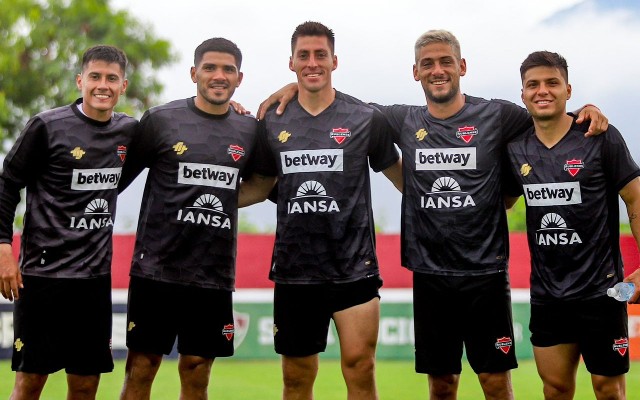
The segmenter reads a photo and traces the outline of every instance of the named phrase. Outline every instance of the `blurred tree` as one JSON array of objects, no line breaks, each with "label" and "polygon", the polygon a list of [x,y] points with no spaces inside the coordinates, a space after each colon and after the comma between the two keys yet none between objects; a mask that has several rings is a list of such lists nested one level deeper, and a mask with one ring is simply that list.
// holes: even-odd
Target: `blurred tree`
[{"label": "blurred tree", "polygon": [[126,96],[121,98],[117,109],[136,117],[155,103],[163,88],[154,74],[157,69],[174,61],[175,57],[168,41],[155,38],[151,28],[136,20],[125,11],[113,10],[107,0],[0,0],[0,87],[0,141],[3,145],[0,153],[5,153],[30,117],[43,110],[71,103],[80,96],[75,84],[75,76],[80,70],[78,64],[83,52],[90,46],[98,44],[109,44],[122,48],[126,53],[130,63],[127,75],[129,82]]}]

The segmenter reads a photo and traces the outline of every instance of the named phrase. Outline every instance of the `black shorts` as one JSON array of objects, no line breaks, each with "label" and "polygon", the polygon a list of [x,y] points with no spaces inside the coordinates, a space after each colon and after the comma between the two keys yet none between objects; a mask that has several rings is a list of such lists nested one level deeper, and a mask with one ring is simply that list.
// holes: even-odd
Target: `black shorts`
[{"label": "black shorts", "polygon": [[14,341],[12,363],[12,370],[28,373],[48,374],[64,369],[68,374],[85,375],[95,375],[112,371],[114,367],[111,350],[112,320],[111,281],[110,275],[87,279],[61,278],[47,278],[23,275],[24,288],[14,306],[13,320],[14,328]]},{"label": "black shorts", "polygon": [[589,372],[596,375],[615,376],[629,372],[629,351],[627,306],[625,302],[619,302],[606,296],[593,299],[571,302],[561,302],[545,305],[531,305],[531,311],[530,330],[532,334],[531,339],[533,346],[540,347],[548,347],[560,344],[574,344],[578,345],[586,367]]},{"label": "black shorts", "polygon": [[507,273],[499,273],[482,276],[463,277],[430,275],[414,272],[413,299],[415,339],[416,372],[437,375],[460,374],[462,370],[461,360],[464,348],[470,365],[476,373],[495,373],[504,372],[517,367],[513,329],[510,287]]},{"label": "black shorts", "polygon": [[170,354],[177,337],[177,349],[180,354],[197,356],[209,359],[232,356],[234,352],[234,325],[232,305],[232,291],[196,287],[155,281],[137,277],[131,277],[128,300],[127,327],[127,347],[131,350],[144,353],[159,354]]},{"label": "black shorts", "polygon": [[276,283],[274,293],[274,337],[276,353],[288,356],[299,357],[308,356],[322,352],[326,349],[329,326],[334,313],[369,301],[379,296],[379,289],[383,282],[376,276],[353,282],[336,284],[280,284]]}]

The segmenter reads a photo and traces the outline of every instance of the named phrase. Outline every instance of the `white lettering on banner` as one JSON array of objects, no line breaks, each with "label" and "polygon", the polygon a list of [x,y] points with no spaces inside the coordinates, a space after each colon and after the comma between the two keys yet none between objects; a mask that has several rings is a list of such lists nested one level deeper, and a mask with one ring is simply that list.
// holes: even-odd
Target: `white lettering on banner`
[{"label": "white lettering on banner", "polygon": [[273,331],[274,327],[273,318],[271,317],[262,317],[258,319],[258,327],[259,331],[258,336],[258,343],[261,345],[273,345],[274,341],[274,335]]},{"label": "white lettering on banner", "polygon": [[12,348],[13,344],[13,312],[0,312],[0,348],[4,348],[7,349]]},{"label": "white lettering on banner", "polygon": [[566,182],[564,183],[553,183],[537,184],[523,185],[525,199],[528,206],[546,206],[582,204],[580,186],[579,182]]},{"label": "white lettering on banner", "polygon": [[380,321],[380,325],[378,343],[382,345],[411,345],[415,343],[414,336],[414,325],[412,317],[383,317]]},{"label": "white lettering on banner", "polygon": [[85,191],[106,190],[111,189],[117,189],[118,184],[121,174],[122,168],[87,169],[74,169],[72,177],[71,188],[72,190]]},{"label": "white lettering on banner", "polygon": [[183,163],[179,163],[178,178],[178,183],[182,184],[222,188],[227,189],[235,189],[238,178],[239,170],[236,168],[217,165],[213,165],[196,163]]},{"label": "white lettering on banner", "polygon": [[280,153],[281,157],[282,170],[283,174],[307,172],[318,172],[322,171],[339,172],[343,171],[344,162],[342,149],[324,149],[320,150],[310,150],[288,151]]},{"label": "white lettering on banner", "polygon": [[112,350],[127,350],[126,343],[127,321],[127,317],[126,313],[118,313],[114,312],[112,320]]},{"label": "white lettering on banner", "polygon": [[475,147],[469,148],[453,148],[431,149],[416,149],[415,161],[416,163],[416,170],[472,170],[476,169],[477,160]]}]

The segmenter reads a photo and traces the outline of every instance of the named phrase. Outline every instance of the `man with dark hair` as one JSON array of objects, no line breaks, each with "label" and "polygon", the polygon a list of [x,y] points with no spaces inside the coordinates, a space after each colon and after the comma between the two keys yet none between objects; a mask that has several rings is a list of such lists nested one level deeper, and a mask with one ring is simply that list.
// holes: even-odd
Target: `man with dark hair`
[{"label": "man with dark hair", "polygon": [[[135,119],[113,111],[119,98],[127,88],[126,72],[127,58],[121,50],[111,46],[100,45],[87,49],[82,58],[82,69],[75,79],[82,96],[74,104],[42,112],[31,118],[4,160],[4,168],[0,176],[0,293],[7,299],[14,300],[14,339],[12,369],[17,372],[11,399],[38,399],[50,374],[64,368],[67,374],[68,399],[95,399],[101,373],[113,371],[111,348],[112,319],[111,286],[112,229],[116,210],[117,186],[129,144],[137,123]],[[19,267],[12,253],[13,222],[16,207],[20,200],[20,190],[25,187],[27,196]]]},{"label": "man with dark hair", "polygon": [[270,277],[275,282],[274,305],[274,336],[276,352],[282,355],[284,399],[311,399],[319,361],[319,353],[325,350],[330,320],[334,321],[340,341],[342,370],[345,380],[349,399],[376,399],[375,372],[375,356],[379,319],[379,288],[382,283],[375,251],[375,237],[370,194],[369,165],[376,171],[381,171],[401,189],[401,165],[383,116],[374,108],[354,98],[333,89],[331,77],[338,64],[333,48],[333,31],[318,22],[305,22],[296,28],[292,38],[292,53],[288,66],[297,75],[299,94],[280,118],[270,110],[261,124],[255,176],[241,186],[241,206],[265,199],[277,176],[277,228]]},{"label": "man with dark hair", "polygon": [[235,44],[224,38],[214,38],[205,41],[196,48],[190,73],[197,90],[195,97],[173,101],[150,109],[143,116],[119,185],[122,190],[145,168],[149,169],[143,196],[130,275],[127,327],[127,341],[128,353],[122,399],[149,399],[153,381],[165,353],[169,355],[176,339],[180,357],[178,366],[181,383],[181,399],[206,398],[212,363],[216,357],[227,357],[233,354],[234,323],[232,307],[232,294],[235,284],[238,187],[240,180],[248,171],[250,154],[254,146],[257,124],[254,118],[230,112],[229,101],[244,77],[240,71],[241,53]]},{"label": "man with dark hair", "polygon": [[[640,294],[640,269],[636,270],[625,278],[619,245],[619,218],[618,195],[624,200],[635,241],[640,243],[640,169],[631,156],[619,131],[611,125],[604,134],[592,139],[585,139],[586,123],[578,124],[566,111],[566,103],[573,92],[568,80],[568,67],[565,59],[557,53],[542,51],[531,53],[521,65],[522,99],[533,119],[533,126],[522,136],[508,145],[509,167],[506,190],[513,195],[525,197],[528,238],[532,264],[531,285],[531,340],[538,371],[542,380],[545,399],[572,399],[575,392],[576,372],[581,356],[590,374],[596,399],[625,399],[625,375],[629,368],[629,349],[626,304],[607,296],[606,290],[622,280],[635,283],[636,290],[629,302],[636,302]],[[513,204],[518,197],[513,197],[507,204]]]}]

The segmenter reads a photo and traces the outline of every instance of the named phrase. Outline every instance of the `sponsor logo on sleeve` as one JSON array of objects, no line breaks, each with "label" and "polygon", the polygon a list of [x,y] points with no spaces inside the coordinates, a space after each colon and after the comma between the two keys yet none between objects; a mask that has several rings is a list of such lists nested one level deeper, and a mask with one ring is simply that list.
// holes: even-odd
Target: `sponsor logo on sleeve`
[{"label": "sponsor logo on sleeve", "polygon": [[456,137],[462,139],[466,144],[470,143],[474,136],[478,134],[478,129],[474,126],[462,126],[464,127],[459,127],[456,133]]},{"label": "sponsor logo on sleeve", "polygon": [[122,162],[124,162],[126,157],[127,151],[127,147],[123,145],[118,145],[117,148],[116,152]]},{"label": "sponsor logo on sleeve", "polygon": [[351,131],[347,128],[333,128],[331,132],[330,133],[330,138],[334,139],[338,144],[342,144],[345,140],[351,136]]},{"label": "sponsor logo on sleeve", "polygon": [[291,135],[291,133],[290,133],[285,130],[284,130],[280,132],[278,136],[278,140],[282,143],[286,143]]},{"label": "sponsor logo on sleeve", "polygon": [[79,147],[75,147],[74,149],[70,151],[70,152],[74,158],[78,160],[82,158],[86,152]]},{"label": "sponsor logo on sleeve", "polygon": [[428,131],[426,129],[422,128],[415,133],[415,135],[417,140],[419,141],[423,141],[426,136],[428,135]]},{"label": "sponsor logo on sleeve", "polygon": [[528,206],[551,206],[580,204],[582,203],[580,186],[580,182],[566,182],[562,183],[529,184],[523,185],[525,199]]},{"label": "sponsor logo on sleeve", "polygon": [[582,240],[576,231],[568,227],[564,219],[558,213],[547,213],[542,218],[540,228],[536,232],[536,244],[540,246],[560,246],[578,244],[582,244]]},{"label": "sponsor logo on sleeve", "polygon": [[242,147],[238,145],[230,145],[227,151],[227,153],[231,155],[232,159],[237,162],[239,159],[245,155],[245,151],[244,151],[243,147]]},{"label": "sponsor logo on sleeve", "polygon": [[460,186],[456,180],[450,177],[442,177],[434,181],[431,192],[426,193],[425,196],[421,196],[421,207],[427,209],[441,209],[458,208],[475,207],[476,205],[471,195],[466,192],[462,191]]},{"label": "sponsor logo on sleeve", "polygon": [[582,169],[585,167],[583,162],[582,161],[582,160],[573,159],[571,160],[567,160],[565,164],[563,169],[569,173],[572,177],[575,177],[580,171]]},{"label": "sponsor logo on sleeve", "polygon": [[116,189],[121,175],[122,167],[116,168],[90,169],[74,169],[72,175],[71,189],[81,191],[90,191]]},{"label": "sponsor logo on sleeve", "polygon": [[69,227],[75,229],[88,230],[99,229],[113,226],[113,222],[109,208],[109,203],[104,199],[97,198],[88,203],[84,211],[84,215],[79,217],[72,216],[71,218]]},{"label": "sponsor logo on sleeve", "polygon": [[238,178],[239,170],[236,168],[217,165],[194,163],[179,163],[178,176],[178,183],[182,184],[213,187],[227,189],[235,189]]},{"label": "sponsor logo on sleeve", "polygon": [[281,152],[281,161],[283,174],[307,172],[321,172],[325,171],[332,172],[339,172],[343,171],[343,149],[322,149],[320,150],[304,150]]},{"label": "sponsor logo on sleeve", "polygon": [[231,229],[231,220],[227,213],[224,212],[223,206],[221,200],[214,195],[210,194],[203,194],[198,197],[192,205],[179,210],[176,219],[183,222],[199,225],[206,225],[216,228],[227,229]]},{"label": "sponsor logo on sleeve", "polygon": [[472,170],[476,169],[476,148],[441,148],[437,149],[416,149],[416,170]]},{"label": "sponsor logo on sleeve", "polygon": [[327,195],[326,190],[322,184],[316,181],[306,181],[300,185],[294,198],[290,199],[287,205],[288,214],[330,213],[335,213],[340,212],[339,206],[333,197]]}]

